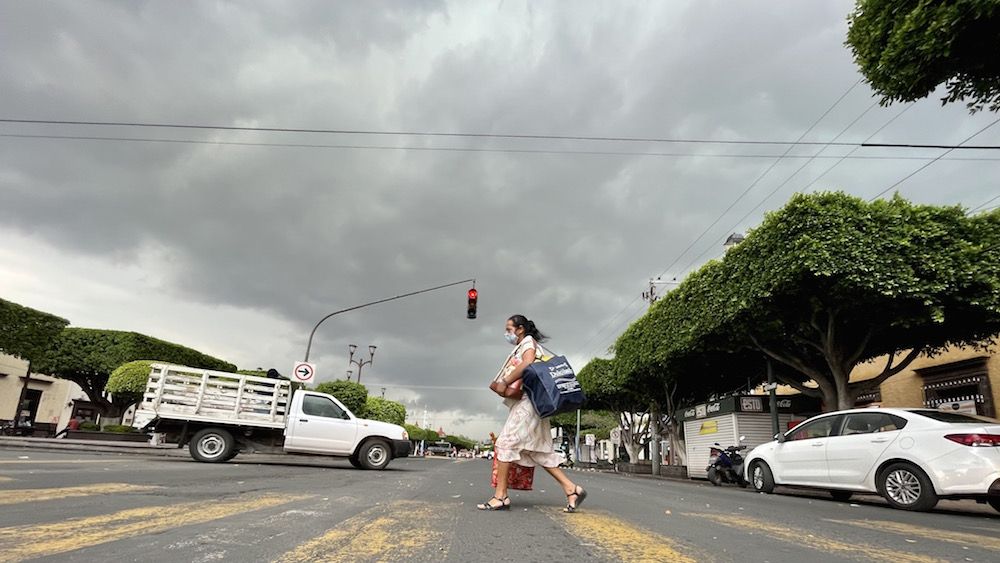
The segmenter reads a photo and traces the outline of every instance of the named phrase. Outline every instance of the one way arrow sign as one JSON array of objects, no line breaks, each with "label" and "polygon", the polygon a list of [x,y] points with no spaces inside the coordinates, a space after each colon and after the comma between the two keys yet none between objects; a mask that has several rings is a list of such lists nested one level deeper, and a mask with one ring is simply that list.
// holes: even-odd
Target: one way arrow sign
[{"label": "one way arrow sign", "polygon": [[294,380],[298,382],[307,383],[312,382],[315,374],[315,365],[307,362],[296,362],[292,371]]}]

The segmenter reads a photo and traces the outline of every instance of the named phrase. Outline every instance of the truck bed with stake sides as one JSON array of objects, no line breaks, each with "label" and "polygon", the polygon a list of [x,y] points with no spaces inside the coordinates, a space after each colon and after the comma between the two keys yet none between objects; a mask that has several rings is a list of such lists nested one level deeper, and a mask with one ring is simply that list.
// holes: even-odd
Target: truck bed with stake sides
[{"label": "truck bed with stake sides", "polygon": [[192,458],[204,462],[225,462],[242,452],[302,454],[347,457],[356,468],[384,469],[393,458],[409,456],[410,444],[406,431],[398,425],[358,418],[333,396],[301,389],[293,392],[289,380],[272,379],[165,364],[153,364],[144,395],[135,413],[135,426],[163,434],[167,441],[181,447],[188,445]]}]

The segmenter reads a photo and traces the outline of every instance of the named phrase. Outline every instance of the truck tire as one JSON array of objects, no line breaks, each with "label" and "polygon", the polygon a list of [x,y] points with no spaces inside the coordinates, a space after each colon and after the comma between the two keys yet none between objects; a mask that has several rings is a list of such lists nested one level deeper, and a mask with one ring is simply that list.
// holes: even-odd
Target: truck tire
[{"label": "truck tire", "polygon": [[354,467],[358,469],[364,469],[361,463],[359,458],[356,454],[352,454],[352,455],[348,457],[349,463]]},{"label": "truck tire", "polygon": [[381,470],[385,468],[392,459],[391,449],[388,443],[383,440],[377,439],[370,439],[364,443],[358,451],[358,458],[363,468],[371,470]]},{"label": "truck tire", "polygon": [[189,444],[189,451],[192,458],[199,462],[218,463],[226,461],[232,458],[236,449],[236,442],[232,435],[226,430],[219,428],[206,428],[196,432]]}]

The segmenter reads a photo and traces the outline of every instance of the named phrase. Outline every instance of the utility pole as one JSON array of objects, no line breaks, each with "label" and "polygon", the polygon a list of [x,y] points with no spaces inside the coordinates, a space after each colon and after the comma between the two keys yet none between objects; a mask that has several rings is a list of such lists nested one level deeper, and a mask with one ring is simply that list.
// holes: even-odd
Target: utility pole
[{"label": "utility pole", "polygon": [[[659,423],[660,413],[659,405],[655,401],[651,401],[649,408],[649,416],[650,418],[648,427],[650,435],[650,452],[651,470],[653,476],[659,476],[660,472],[661,459],[660,436],[660,427]],[[675,278],[670,281],[664,281],[659,278],[649,280],[649,289],[642,294],[644,300],[648,301],[650,308],[661,297],[657,293],[657,287],[663,285],[679,285]]]},{"label": "utility pole", "polygon": [[777,435],[780,431],[779,415],[777,406],[776,391],[777,384],[775,380],[771,359],[767,357],[767,375],[768,381],[767,388],[769,392],[769,408],[771,413],[772,431],[772,435]]}]

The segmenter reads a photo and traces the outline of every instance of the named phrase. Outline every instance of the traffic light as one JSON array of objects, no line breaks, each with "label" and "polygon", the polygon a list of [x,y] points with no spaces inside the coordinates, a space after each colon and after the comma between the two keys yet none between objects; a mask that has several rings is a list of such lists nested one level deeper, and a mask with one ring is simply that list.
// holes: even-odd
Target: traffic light
[{"label": "traffic light", "polygon": [[468,291],[468,298],[467,319],[476,319],[477,313],[477,305],[478,293],[476,289],[473,288]]}]

